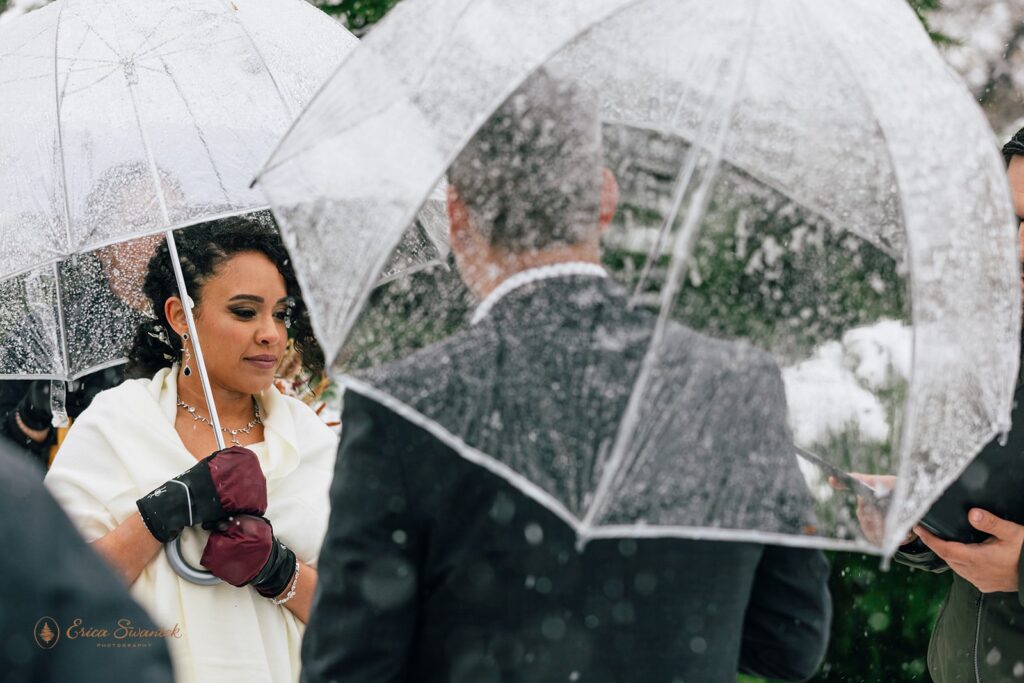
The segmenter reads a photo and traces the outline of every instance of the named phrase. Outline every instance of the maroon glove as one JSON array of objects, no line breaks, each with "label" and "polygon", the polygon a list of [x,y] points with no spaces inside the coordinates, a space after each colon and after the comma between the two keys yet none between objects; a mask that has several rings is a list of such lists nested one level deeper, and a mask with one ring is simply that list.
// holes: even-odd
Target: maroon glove
[{"label": "maroon glove", "polygon": [[215,452],[182,474],[167,482],[137,501],[137,506],[147,527],[156,539],[163,543],[169,542],[177,537],[186,525],[209,525],[237,513],[264,514],[267,506],[266,482],[257,457],[251,450],[236,446]]},{"label": "maroon glove", "polygon": [[230,584],[239,587],[252,584],[264,597],[276,597],[289,586],[295,571],[296,559],[294,553],[276,539],[269,521],[262,517],[247,515],[238,515],[218,525],[218,530],[211,533],[201,559],[202,565],[215,575]]},{"label": "maroon glove", "polygon": [[[233,446],[217,452],[206,459],[209,473],[216,491],[216,495],[225,513],[220,519],[236,513],[244,513],[258,515],[264,514],[268,504],[267,497],[266,480],[255,452],[240,446]],[[203,521],[217,521],[211,519]]]}]

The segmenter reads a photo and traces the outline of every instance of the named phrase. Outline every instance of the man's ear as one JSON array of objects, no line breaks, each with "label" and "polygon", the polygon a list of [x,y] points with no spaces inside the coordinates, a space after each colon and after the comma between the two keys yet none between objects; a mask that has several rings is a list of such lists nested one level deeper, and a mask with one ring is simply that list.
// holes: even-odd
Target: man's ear
[{"label": "man's ear", "polygon": [[611,171],[607,168],[602,168],[602,184],[598,225],[599,230],[602,234],[607,230],[615,215],[617,209],[619,194],[619,190],[617,180]]},{"label": "man's ear", "polygon": [[165,300],[164,311],[165,316],[173,330],[180,336],[188,329],[187,323],[181,299],[175,295]]},{"label": "man's ear", "polygon": [[453,248],[465,250],[469,237],[470,219],[469,212],[457,190],[453,185],[449,184],[447,188],[447,208],[449,219],[450,243]]}]

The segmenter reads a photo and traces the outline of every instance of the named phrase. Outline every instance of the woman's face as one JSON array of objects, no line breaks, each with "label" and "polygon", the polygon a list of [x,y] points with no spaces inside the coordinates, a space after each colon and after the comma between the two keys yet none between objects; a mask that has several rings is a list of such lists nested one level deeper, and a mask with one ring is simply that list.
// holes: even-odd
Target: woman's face
[{"label": "woman's face", "polygon": [[[276,368],[284,353],[287,342],[286,320],[287,314],[287,293],[284,279],[271,260],[259,252],[241,252],[223,263],[203,285],[200,302],[195,309],[196,324],[211,384],[231,392],[255,394],[269,387],[274,380]],[[192,374],[198,384],[198,372]],[[193,369],[196,362],[193,352]]]}]

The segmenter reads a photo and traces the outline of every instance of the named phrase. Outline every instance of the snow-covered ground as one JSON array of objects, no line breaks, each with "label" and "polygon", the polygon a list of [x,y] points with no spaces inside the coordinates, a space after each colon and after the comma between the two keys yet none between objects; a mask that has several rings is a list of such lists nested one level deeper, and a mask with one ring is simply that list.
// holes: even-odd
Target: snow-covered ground
[{"label": "snow-covered ground", "polygon": [[892,426],[889,422],[888,411],[879,398],[879,392],[888,391],[906,381],[910,374],[912,335],[910,328],[897,321],[885,320],[872,325],[849,330],[839,341],[830,341],[818,347],[810,358],[782,370],[786,390],[790,423],[797,444],[808,449],[848,432],[856,432],[861,440],[881,443],[889,439]]}]

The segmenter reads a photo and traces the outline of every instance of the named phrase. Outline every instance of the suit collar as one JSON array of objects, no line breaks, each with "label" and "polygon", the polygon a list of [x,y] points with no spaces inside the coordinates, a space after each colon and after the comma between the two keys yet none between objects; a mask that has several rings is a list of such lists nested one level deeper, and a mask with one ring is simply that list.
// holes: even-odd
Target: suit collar
[{"label": "suit collar", "polygon": [[574,276],[583,276],[603,278],[608,277],[605,269],[599,265],[587,262],[564,262],[525,270],[515,274],[501,282],[480,304],[475,311],[470,321],[470,325],[476,325],[489,315],[492,308],[503,298],[520,287],[543,280],[554,278]]}]

